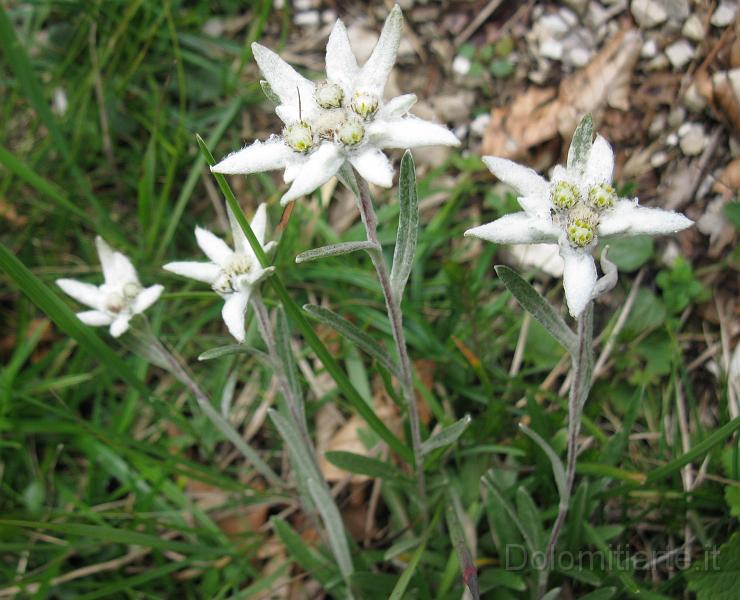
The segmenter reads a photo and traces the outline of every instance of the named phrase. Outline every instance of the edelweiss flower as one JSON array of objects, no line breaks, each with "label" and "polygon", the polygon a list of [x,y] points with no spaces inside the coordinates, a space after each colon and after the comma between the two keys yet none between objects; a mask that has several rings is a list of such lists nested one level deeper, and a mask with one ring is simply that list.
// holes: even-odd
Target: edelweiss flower
[{"label": "edelweiss flower", "polygon": [[[274,267],[262,268],[247,239],[231,210],[227,206],[234,242],[234,251],[218,237],[204,228],[196,227],[195,234],[198,244],[211,262],[173,262],[166,264],[163,268],[176,274],[210,284],[213,290],[226,300],[221,314],[229,331],[240,343],[244,341],[245,335],[244,317],[250,296],[254,288],[273,271]],[[274,242],[264,243],[267,225],[266,204],[260,204],[253,218],[251,225],[255,235],[267,253],[275,246]]]},{"label": "edelweiss flower", "polygon": [[693,222],[677,212],[639,206],[637,199],[619,199],[611,184],[615,156],[605,139],[598,135],[581,167],[555,167],[551,182],[547,181],[532,170],[505,159],[494,157],[482,157],[485,163],[494,175],[515,189],[521,195],[518,199],[523,211],[504,216],[490,223],[470,229],[464,233],[492,242],[506,244],[557,243],[564,262],[564,288],[569,311],[573,317],[578,317],[592,299],[597,279],[595,263],[591,253],[599,238],[606,239],[644,234],[657,235],[677,232],[690,226]]},{"label": "edelweiss flower", "polygon": [[162,285],[156,285],[146,288],[142,287],[131,261],[123,254],[112,249],[99,235],[95,241],[104,276],[104,283],[100,286],[69,279],[60,279],[55,282],[64,292],[79,302],[94,309],[77,313],[77,317],[84,323],[91,326],[103,326],[110,325],[110,332],[113,337],[118,337],[128,330],[130,319],[136,314],[142,313],[158,299],[164,289]]},{"label": "edelweiss flower", "polygon": [[400,40],[403,17],[397,4],[387,18],[377,44],[367,62],[360,68],[352,51],[346,29],[341,20],[337,21],[329,38],[326,51],[326,80],[315,84],[299,74],[275,53],[255,42],[252,46],[254,56],[270,86],[281,102],[275,110],[285,125],[281,136],[273,136],[265,142],[258,141],[228,156],[211,169],[215,172],[229,174],[244,174],[284,168],[284,180],[292,185],[280,202],[285,204],[312,192],[335,175],[347,160],[369,182],[385,187],[392,186],[393,169],[382,148],[410,148],[432,145],[459,145],[459,140],[445,127],[406,114],[416,101],[414,94],[403,95],[383,103],[383,91],[395,61]]}]

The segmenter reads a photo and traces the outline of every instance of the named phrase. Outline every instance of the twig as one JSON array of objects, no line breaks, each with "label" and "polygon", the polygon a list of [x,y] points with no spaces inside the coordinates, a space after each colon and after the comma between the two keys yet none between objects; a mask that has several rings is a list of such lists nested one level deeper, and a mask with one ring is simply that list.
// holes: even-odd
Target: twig
[{"label": "twig", "polygon": [[490,0],[487,4],[470,23],[455,39],[454,44],[456,48],[458,48],[469,39],[469,38],[493,13],[501,4],[503,0]]}]

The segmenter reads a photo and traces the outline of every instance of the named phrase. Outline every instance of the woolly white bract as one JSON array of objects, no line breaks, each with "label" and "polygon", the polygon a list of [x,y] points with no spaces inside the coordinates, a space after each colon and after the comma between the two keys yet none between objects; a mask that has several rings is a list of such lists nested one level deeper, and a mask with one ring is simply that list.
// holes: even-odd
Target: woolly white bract
[{"label": "woolly white bract", "polygon": [[465,234],[496,243],[513,244],[557,243],[564,263],[563,283],[569,311],[573,317],[578,317],[593,298],[597,277],[595,262],[591,253],[599,238],[605,239],[643,234],[658,235],[678,232],[690,226],[693,222],[680,213],[640,206],[637,199],[619,199],[611,185],[614,162],[613,150],[603,137],[597,136],[580,168],[556,166],[550,183],[532,170],[505,159],[486,156],[482,159],[495,176],[515,189],[519,193],[518,201],[523,210],[469,230]]},{"label": "woolly white bract", "polygon": [[[209,284],[225,301],[222,311],[222,317],[231,335],[241,343],[245,338],[245,315],[250,297],[257,285],[275,269],[272,267],[262,268],[245,235],[230,208],[227,207],[234,243],[233,250],[221,239],[206,229],[199,227],[195,229],[196,242],[211,262],[173,262],[166,264],[163,268],[176,274]],[[266,204],[260,204],[251,223],[252,230],[263,249],[268,252],[275,246],[274,242],[265,244],[267,225]]]},{"label": "woolly white bract", "polygon": [[130,319],[136,314],[142,313],[158,299],[164,288],[159,284],[144,289],[140,283],[136,272],[130,260],[123,254],[112,249],[99,235],[95,241],[104,277],[104,283],[99,286],[70,279],[60,279],[55,282],[64,292],[79,302],[93,309],[77,313],[77,317],[84,323],[91,326],[110,326],[110,332],[113,337],[118,337],[128,330]]},{"label": "woolly white bract", "polygon": [[272,51],[256,43],[252,45],[255,58],[272,90],[279,100],[276,112],[285,125],[281,136],[273,136],[265,142],[258,141],[228,156],[211,169],[215,172],[229,174],[244,174],[284,168],[284,180],[292,185],[280,201],[285,204],[312,192],[335,175],[347,160],[365,180],[383,187],[392,186],[393,167],[381,148],[410,148],[433,145],[459,146],[459,140],[446,127],[406,114],[416,101],[415,94],[406,94],[383,103],[383,91],[395,61],[401,35],[403,16],[397,4],[387,18],[377,44],[367,62],[360,68],[352,51],[346,29],[341,20],[337,21],[328,40],[326,52],[326,80],[315,83],[303,77]]}]

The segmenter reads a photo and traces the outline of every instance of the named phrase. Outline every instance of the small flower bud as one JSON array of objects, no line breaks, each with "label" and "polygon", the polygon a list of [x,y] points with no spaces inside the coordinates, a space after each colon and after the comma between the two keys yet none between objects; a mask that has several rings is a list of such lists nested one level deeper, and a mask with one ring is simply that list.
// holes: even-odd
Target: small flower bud
[{"label": "small flower bud", "polygon": [[551,200],[556,209],[565,210],[572,208],[578,201],[580,196],[578,188],[574,185],[565,181],[558,181],[551,190]]},{"label": "small flower bud", "polygon": [[339,108],[344,97],[344,93],[341,87],[334,83],[327,81],[323,81],[316,84],[315,94],[315,98],[318,105],[322,108],[326,109]]},{"label": "small flower bud", "polygon": [[212,284],[212,289],[216,292],[221,294],[225,294],[230,293],[234,291],[232,286],[231,279],[230,275],[222,272]]},{"label": "small flower bud", "polygon": [[576,247],[584,247],[589,245],[593,240],[595,236],[595,228],[589,219],[574,218],[569,221],[567,228],[567,237],[571,244]]},{"label": "small flower bud", "polygon": [[357,114],[365,119],[373,116],[377,112],[379,105],[379,99],[377,95],[365,92],[355,91],[351,104],[351,109]]},{"label": "small flower bud", "polygon": [[363,140],[365,132],[365,128],[361,119],[357,117],[350,116],[339,125],[336,130],[336,139],[346,146],[353,146],[359,143]]},{"label": "small flower bud", "polygon": [[120,313],[123,309],[126,303],[124,298],[121,294],[117,293],[111,293],[106,296],[104,306],[106,310],[112,313]]},{"label": "small flower bud", "polygon": [[314,141],[312,131],[310,125],[303,121],[299,121],[284,128],[283,133],[283,137],[286,144],[295,151],[301,153],[307,153],[314,145]]},{"label": "small flower bud", "polygon": [[135,298],[140,294],[141,288],[138,283],[132,282],[128,282],[130,283],[125,284],[123,288],[123,295],[125,298],[130,300]]},{"label": "small flower bud", "polygon": [[615,191],[611,185],[607,183],[594,186],[590,188],[588,198],[590,206],[597,210],[603,210],[613,207],[617,197]]}]

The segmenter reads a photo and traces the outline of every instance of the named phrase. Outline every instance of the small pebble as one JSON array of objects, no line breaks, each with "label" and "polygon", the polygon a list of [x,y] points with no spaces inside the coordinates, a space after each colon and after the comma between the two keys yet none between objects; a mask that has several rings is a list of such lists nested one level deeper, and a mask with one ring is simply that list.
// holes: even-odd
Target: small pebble
[{"label": "small pebble", "polygon": [[461,55],[457,55],[452,63],[452,70],[456,73],[463,76],[468,74],[471,68],[472,64],[468,58]]},{"label": "small pebble", "polygon": [[550,38],[542,41],[539,47],[539,51],[541,55],[552,60],[561,60],[563,55],[563,44],[554,39]]},{"label": "small pebble", "polygon": [[649,59],[654,58],[658,53],[658,46],[656,40],[652,38],[648,38],[642,46],[640,54],[642,58]]},{"label": "small pebble", "polygon": [[678,144],[679,140],[678,136],[674,133],[672,133],[667,136],[666,140],[666,144],[669,146],[675,146]]},{"label": "small pebble", "polygon": [[705,108],[707,103],[705,98],[699,93],[695,82],[693,82],[686,91],[683,98],[684,106],[690,111],[694,113],[700,112]]},{"label": "small pebble", "polygon": [[694,47],[686,40],[682,39],[672,44],[666,48],[665,53],[672,66],[676,69],[680,69],[690,62],[694,55]]},{"label": "small pebble", "polygon": [[695,14],[691,14],[684,23],[681,31],[684,36],[695,42],[702,42],[705,36],[704,27],[700,18]]},{"label": "small pebble", "polygon": [[652,155],[650,161],[652,168],[657,168],[666,164],[669,160],[669,156],[666,152],[660,151]]},{"label": "small pebble", "polygon": [[678,128],[684,124],[686,120],[686,112],[684,108],[680,106],[677,106],[671,110],[668,117],[668,126],[672,129]]},{"label": "small pebble", "polygon": [[295,25],[305,27],[318,26],[321,22],[321,14],[317,11],[310,11],[306,12],[302,12],[296,13],[293,20]]},{"label": "small pebble", "polygon": [[569,50],[566,57],[566,62],[578,68],[585,66],[589,61],[592,55],[589,51],[582,47],[576,47]]},{"label": "small pebble", "polygon": [[639,26],[646,29],[654,27],[666,21],[668,17],[668,13],[663,3],[658,0],[632,0],[630,7],[631,14]]},{"label": "small pebble", "polygon": [[486,113],[479,115],[471,122],[470,127],[471,134],[478,137],[483,137],[487,128],[491,118],[489,113]]},{"label": "small pebble", "polygon": [[679,143],[681,150],[685,156],[695,156],[701,154],[708,142],[703,126],[697,123],[686,123],[678,130]]},{"label": "small pebble", "polygon": [[711,24],[716,27],[725,27],[729,25],[734,21],[737,10],[737,6],[736,2],[726,1],[722,1],[717,7],[711,18]]}]

